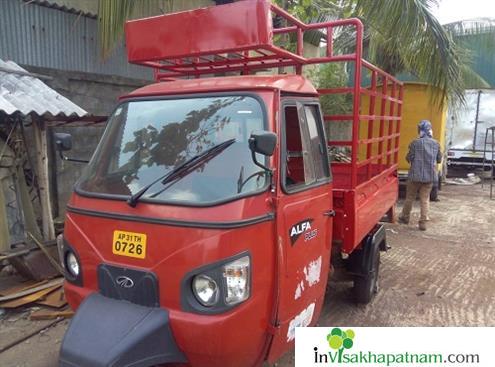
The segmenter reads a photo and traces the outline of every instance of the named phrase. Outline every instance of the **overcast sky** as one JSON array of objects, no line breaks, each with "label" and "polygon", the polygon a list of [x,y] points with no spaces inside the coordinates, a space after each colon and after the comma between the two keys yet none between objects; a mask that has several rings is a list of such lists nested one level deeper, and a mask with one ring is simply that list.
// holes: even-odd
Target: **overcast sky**
[{"label": "overcast sky", "polygon": [[495,0],[440,0],[440,5],[438,9],[434,9],[433,11],[442,24],[448,23],[460,20],[483,17],[488,17],[495,18]]}]

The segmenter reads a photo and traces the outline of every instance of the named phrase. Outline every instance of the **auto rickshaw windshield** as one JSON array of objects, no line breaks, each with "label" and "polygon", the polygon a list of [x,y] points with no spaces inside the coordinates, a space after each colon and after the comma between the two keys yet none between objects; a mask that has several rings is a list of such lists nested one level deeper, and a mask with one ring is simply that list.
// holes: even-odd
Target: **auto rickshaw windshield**
[{"label": "auto rickshaw windshield", "polygon": [[[248,140],[252,131],[265,129],[265,115],[260,101],[252,96],[243,95],[211,96],[171,99],[137,100],[122,103],[110,117],[107,128],[97,149],[87,169],[76,186],[78,192],[88,195],[121,197],[126,198],[194,156],[216,145],[231,139],[236,140],[222,152],[208,160],[194,171],[165,184],[159,181],[147,190],[141,199],[201,205],[229,200],[241,195],[247,195],[266,189],[268,181],[265,172],[254,164],[248,144]],[[258,160],[263,161],[266,157],[258,156]]]}]

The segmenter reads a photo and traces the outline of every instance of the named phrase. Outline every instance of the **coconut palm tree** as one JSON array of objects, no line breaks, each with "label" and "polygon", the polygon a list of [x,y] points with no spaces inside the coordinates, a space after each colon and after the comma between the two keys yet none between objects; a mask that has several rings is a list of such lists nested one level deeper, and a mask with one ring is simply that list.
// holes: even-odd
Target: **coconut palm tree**
[{"label": "coconut palm tree", "polygon": [[[431,12],[433,6],[437,5],[437,0],[278,0],[274,1],[306,21],[321,19],[323,13],[327,17],[342,18],[359,17],[366,24],[366,53],[369,60],[391,74],[407,73],[444,91],[444,95],[452,99],[463,99],[463,89],[476,83],[486,86],[485,81],[471,69],[469,54],[461,41],[465,32],[453,26],[443,27]],[[123,37],[123,23],[128,19],[165,13],[175,10],[186,0],[99,0],[100,42],[104,56],[108,55],[112,48]],[[313,43],[319,44],[319,38],[313,33],[307,40]],[[190,5],[196,1],[199,8],[204,1],[199,0],[189,0]]]},{"label": "coconut palm tree", "polygon": [[[98,9],[99,31],[99,42],[103,58],[107,58],[111,53],[117,44],[122,40],[124,33],[124,24],[126,20],[168,13],[175,10],[174,5],[178,1],[170,0],[99,0]],[[202,2],[199,0],[198,5]]]},{"label": "coconut palm tree", "polygon": [[338,17],[359,17],[365,25],[365,51],[369,60],[393,75],[408,74],[419,80],[440,88],[452,102],[463,101],[463,91],[467,88],[489,87],[489,83],[472,69],[472,54],[469,50],[470,37],[484,33],[485,52],[495,53],[495,27],[481,26],[482,22],[473,21],[468,29],[455,23],[445,26],[441,25],[431,12],[432,8],[438,5],[436,0],[342,0],[332,3],[331,7],[326,9],[328,0],[314,0],[312,5],[318,12],[335,11],[336,4],[340,6]]}]

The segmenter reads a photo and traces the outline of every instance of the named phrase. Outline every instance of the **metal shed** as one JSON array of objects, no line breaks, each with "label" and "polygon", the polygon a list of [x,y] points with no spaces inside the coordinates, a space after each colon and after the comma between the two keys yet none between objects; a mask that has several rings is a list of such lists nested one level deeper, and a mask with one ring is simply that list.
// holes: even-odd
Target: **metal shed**
[{"label": "metal shed", "polygon": [[38,77],[47,78],[43,76],[33,75],[12,61],[4,61],[0,59],[0,111],[8,115],[19,113],[25,116],[34,113],[39,116],[62,117],[76,116],[81,117],[87,114],[87,112],[42,82]]},{"label": "metal shed", "polygon": [[[45,84],[41,79],[49,78],[42,75],[31,74],[14,62],[0,60],[0,253],[8,254],[16,251],[15,245],[24,242],[32,235],[40,240],[52,241],[55,237],[48,180],[48,156],[46,126],[48,121],[71,121],[85,118],[87,112]],[[31,193],[35,186],[39,200],[39,209],[42,225],[41,232],[37,221]],[[31,176],[25,176],[28,171],[32,172]],[[29,126],[30,134],[25,133]]]}]

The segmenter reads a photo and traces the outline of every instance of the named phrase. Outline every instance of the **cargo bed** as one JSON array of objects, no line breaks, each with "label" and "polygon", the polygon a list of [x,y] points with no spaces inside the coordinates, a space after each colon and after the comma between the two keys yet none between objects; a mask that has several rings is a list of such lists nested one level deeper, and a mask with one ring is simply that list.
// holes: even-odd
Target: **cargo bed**
[{"label": "cargo bed", "polygon": [[[353,102],[352,113],[347,115],[325,114],[324,119],[328,124],[347,124],[351,133],[338,138],[332,135],[328,145],[330,149],[343,149],[344,162],[332,162],[333,190],[334,208],[336,215],[333,224],[333,243],[340,248],[340,252],[349,254],[361,244],[366,235],[370,233],[379,221],[387,214],[392,218],[394,207],[398,197],[398,179],[397,174],[403,93],[403,85],[398,80],[382,71],[367,64],[358,62],[350,75],[354,74],[353,86],[318,90],[321,96],[334,96],[340,94],[351,94]],[[363,79],[368,79],[370,84],[363,86]]]},{"label": "cargo bed", "polygon": [[[349,176],[350,166],[340,165],[334,165],[332,169],[334,182],[333,194],[334,208],[336,214],[333,226],[333,243],[341,246],[341,252],[349,254],[359,245],[365,237],[385,215],[391,213],[397,200],[398,194],[398,181],[395,167],[390,167],[369,179],[363,169],[358,174],[358,186],[354,188],[350,188]],[[375,167],[376,171],[380,167]]]}]

